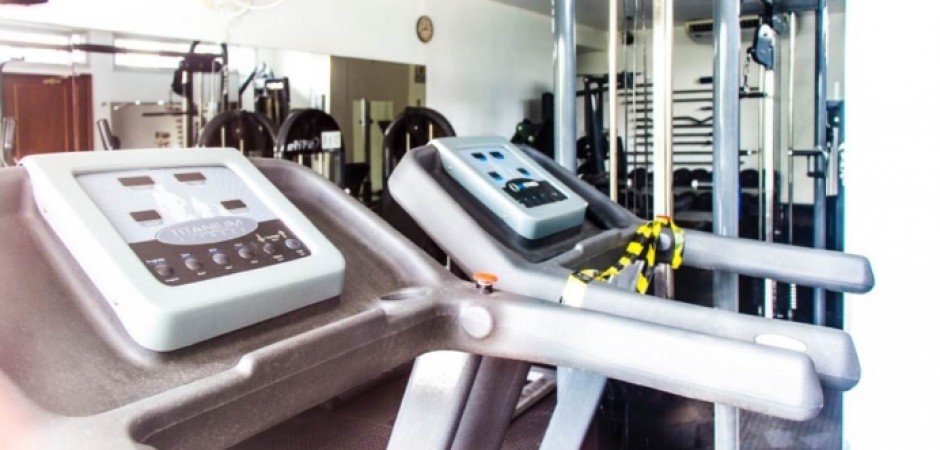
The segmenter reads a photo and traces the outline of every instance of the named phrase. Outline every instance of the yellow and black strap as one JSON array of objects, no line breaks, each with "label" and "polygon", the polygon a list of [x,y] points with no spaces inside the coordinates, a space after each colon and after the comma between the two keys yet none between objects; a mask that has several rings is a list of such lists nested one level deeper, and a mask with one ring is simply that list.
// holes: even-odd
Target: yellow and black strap
[{"label": "yellow and black strap", "polygon": [[[668,216],[657,216],[654,220],[639,226],[626,246],[624,255],[618,259],[617,263],[602,271],[595,269],[583,269],[570,274],[562,297],[563,303],[581,307],[587,284],[595,280],[608,281],[639,260],[641,265],[636,282],[636,291],[644,295],[647,291],[654,275],[656,264],[667,263],[674,269],[681,267],[684,248],[684,232]],[[664,234],[670,235],[668,240],[663,239]]]}]

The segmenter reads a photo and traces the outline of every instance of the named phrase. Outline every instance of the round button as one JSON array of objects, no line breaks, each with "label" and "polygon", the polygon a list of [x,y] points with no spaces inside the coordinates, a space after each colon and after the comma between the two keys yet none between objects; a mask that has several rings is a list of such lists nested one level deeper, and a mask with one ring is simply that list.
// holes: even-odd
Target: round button
[{"label": "round button", "polygon": [[262,247],[262,249],[266,254],[271,255],[275,253],[276,251],[276,247],[271,243],[265,243]]},{"label": "round button", "polygon": [[292,250],[296,250],[300,248],[301,244],[298,240],[294,239],[286,239],[285,244],[288,248]]},{"label": "round button", "polygon": [[244,259],[254,259],[255,255],[253,251],[248,247],[240,247],[238,250],[238,255]]},{"label": "round button", "polygon": [[225,254],[221,253],[216,253],[211,256],[213,260],[216,264],[224,266],[229,264],[229,260],[227,256]]},{"label": "round button", "polygon": [[165,264],[157,264],[154,268],[157,273],[161,276],[166,277],[171,277],[174,273],[173,269],[169,266]]},{"label": "round button", "polygon": [[202,265],[197,259],[193,258],[187,258],[184,262],[187,268],[193,271],[201,271],[203,267]]}]

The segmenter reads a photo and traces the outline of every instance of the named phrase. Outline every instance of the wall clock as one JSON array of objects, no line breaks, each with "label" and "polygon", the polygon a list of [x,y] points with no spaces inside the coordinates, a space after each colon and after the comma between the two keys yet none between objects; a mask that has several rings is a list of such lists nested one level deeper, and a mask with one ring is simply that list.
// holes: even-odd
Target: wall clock
[{"label": "wall clock", "polygon": [[421,42],[425,43],[429,42],[432,38],[434,33],[434,29],[432,20],[426,15],[422,15],[418,20],[416,26],[416,32],[418,37]]}]

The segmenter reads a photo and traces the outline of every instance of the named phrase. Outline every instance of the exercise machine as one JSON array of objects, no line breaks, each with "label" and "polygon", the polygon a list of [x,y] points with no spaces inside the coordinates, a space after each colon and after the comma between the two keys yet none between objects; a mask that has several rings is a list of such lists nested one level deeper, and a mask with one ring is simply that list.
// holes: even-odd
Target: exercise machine
[{"label": "exercise machine", "polygon": [[220,44],[221,55],[198,53],[196,51],[201,41],[194,41],[191,45],[188,53],[184,55],[176,71],[171,86],[173,92],[181,97],[181,113],[183,117],[182,130],[184,147],[192,147],[197,141],[197,132],[206,126],[208,118],[230,109],[229,96],[228,52],[226,43]]},{"label": "exercise machine", "polygon": [[456,136],[456,132],[448,120],[440,113],[430,108],[424,107],[407,107],[384,128],[383,149],[383,183],[387,180],[398,163],[410,149],[422,146],[431,140],[435,138]]},{"label": "exercise machine", "polygon": [[[22,167],[0,169],[0,229],[9,238],[0,257],[0,279],[8,288],[0,300],[4,314],[0,329],[0,399],[5,440],[51,448],[222,448],[231,446],[423,354],[441,349],[580,369],[708,401],[720,402],[792,419],[812,417],[820,405],[820,372],[827,378],[835,360],[815,367],[810,355],[584,309],[575,309],[502,291],[490,291],[453,277],[337,186],[296,163],[273,159],[248,159],[233,149],[187,149],[51,154],[25,158]],[[395,426],[393,444],[404,442],[408,448],[447,448],[449,439],[437,433],[438,425],[457,416],[436,414],[442,404],[414,402],[416,397],[434,392],[413,388]],[[464,410],[465,402],[451,403],[449,411]],[[491,430],[472,427],[468,431],[485,436]]]},{"label": "exercise machine", "polygon": [[[797,353],[809,357],[824,387],[839,391],[850,389],[859,381],[860,367],[851,338],[842,331],[751,316],[641,296],[621,287],[601,282],[571,286],[573,273],[584,268],[603,268],[616,265],[639,227],[645,222],[607,199],[604,195],[534,149],[518,147],[501,138],[453,138],[434,140],[428,146],[413,150],[402,160],[388,184],[393,197],[460,269],[469,273],[484,271],[498,275],[501,290],[539,298],[552,305],[562,303],[574,308],[590,309],[719,338]],[[687,230],[684,245],[684,263],[698,268],[730,272],[844,292],[867,292],[875,283],[869,262],[863,257],[835,252],[804,249],[762,242],[718,237],[707,233]],[[497,448],[506,429],[501,421],[513,408],[528,366],[468,357],[452,361],[446,369],[439,364],[416,365],[402,409],[410,408],[432,394],[408,396],[447,374],[460,380],[460,385],[449,391],[435,392],[441,405],[455,398],[471,399],[455,420],[423,431],[428,435],[455,436],[460,448]],[[601,376],[563,369],[560,381],[559,404],[543,443],[543,448],[576,448],[585,434],[605,383]],[[502,412],[476,410],[472,406],[491,402],[472,402],[475,397],[513,399]],[[618,345],[626,342],[591,331],[596,343]],[[462,428],[490,427],[493,433],[483,436],[460,432]],[[638,275],[625,270],[624,285],[635,286]],[[563,336],[544,345],[565,346]],[[767,373],[766,378],[784,384],[788,381]],[[568,336],[561,328],[555,332]]]},{"label": "exercise machine", "polygon": [[11,167],[16,165],[15,154],[15,142],[16,122],[14,118],[10,117],[6,117],[0,120],[0,167]]},{"label": "exercise machine", "polygon": [[291,160],[311,168],[321,175],[334,181],[338,186],[346,188],[345,169],[345,150],[339,125],[333,117],[319,109],[302,109],[291,111],[279,128],[277,134],[274,157]]},{"label": "exercise machine", "polygon": [[269,158],[274,157],[278,131],[272,122],[265,115],[242,110],[230,110],[218,114],[211,119],[201,131],[196,146],[201,147],[234,147],[247,156]]},{"label": "exercise machine", "polygon": [[407,107],[393,121],[385,125],[383,141],[383,187],[378,208],[381,217],[387,221],[400,232],[441,264],[447,265],[446,255],[411,218],[395,201],[388,191],[388,179],[395,167],[408,151],[425,145],[431,140],[438,137],[452,137],[457,135],[449,121],[441,113],[426,107]]},{"label": "exercise machine", "polygon": [[276,77],[272,69],[263,62],[253,70],[239,88],[238,96],[240,108],[244,93],[249,87],[253,87],[254,111],[264,115],[273,122],[276,127],[280,127],[287,118],[290,112],[290,85],[288,77]]}]

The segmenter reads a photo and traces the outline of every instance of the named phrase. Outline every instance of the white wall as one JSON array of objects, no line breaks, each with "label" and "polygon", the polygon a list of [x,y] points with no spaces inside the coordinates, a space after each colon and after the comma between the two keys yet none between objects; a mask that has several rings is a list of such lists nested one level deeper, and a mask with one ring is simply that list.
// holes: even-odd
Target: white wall
[{"label": "white wall", "polygon": [[[310,108],[322,103],[323,109],[329,111],[330,99],[330,59],[328,55],[290,50],[278,50],[266,48],[257,50],[257,61],[262,61],[272,68],[276,77],[288,77],[291,91],[291,108]],[[250,87],[245,95],[249,97]],[[248,77],[243,72],[242,77]]]},{"label": "white wall", "polygon": [[847,325],[856,343],[863,368],[860,384],[845,396],[845,436],[850,450],[913,449],[940,449],[940,435],[937,431],[940,370],[938,356],[940,305],[932,280],[937,277],[936,206],[931,199],[937,183],[936,105],[940,103],[940,93],[924,75],[940,72],[936,58],[927,57],[936,29],[934,22],[939,12],[937,4],[909,0],[890,3],[850,2],[846,7],[846,160],[846,188],[847,250],[870,257],[878,284],[868,296],[847,296]]},{"label": "white wall", "polygon": [[[552,31],[550,18],[517,8],[485,0],[400,0],[393,2],[382,0],[337,1],[331,0],[289,0],[269,10],[251,12],[230,22],[228,28],[217,12],[206,8],[207,0],[86,0],[81,2],[56,2],[28,7],[0,5],[0,15],[8,19],[182,39],[226,40],[233,44],[289,49],[357,58],[427,65],[427,105],[445,113],[460,134],[496,134],[508,136],[525,113],[530,101],[552,86]],[[435,23],[435,38],[424,45],[415,37],[415,22],[421,14],[428,14]],[[602,48],[606,39],[606,33],[578,26],[578,45]]]},{"label": "white wall", "polygon": [[511,135],[515,126],[526,114],[526,100],[539,98],[542,92],[552,88],[552,54],[553,50],[551,22],[547,17],[513,7],[489,1],[432,1],[428,2],[428,14],[435,19],[436,36],[427,46],[427,91],[428,105],[440,111],[450,120],[459,135],[485,134]]}]

